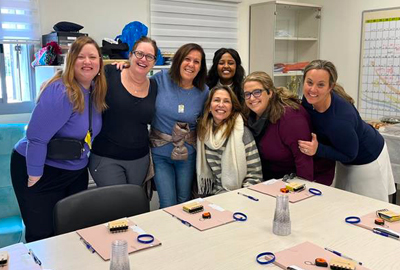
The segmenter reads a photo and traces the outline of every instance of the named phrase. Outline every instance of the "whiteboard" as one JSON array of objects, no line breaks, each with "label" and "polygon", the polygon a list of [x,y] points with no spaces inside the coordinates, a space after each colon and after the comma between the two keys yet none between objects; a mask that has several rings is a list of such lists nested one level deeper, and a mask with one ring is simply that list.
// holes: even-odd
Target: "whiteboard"
[{"label": "whiteboard", "polygon": [[398,8],[364,11],[362,18],[362,34],[361,41],[359,82],[358,97],[358,109],[363,120],[377,120],[383,117],[400,117],[400,7]]}]

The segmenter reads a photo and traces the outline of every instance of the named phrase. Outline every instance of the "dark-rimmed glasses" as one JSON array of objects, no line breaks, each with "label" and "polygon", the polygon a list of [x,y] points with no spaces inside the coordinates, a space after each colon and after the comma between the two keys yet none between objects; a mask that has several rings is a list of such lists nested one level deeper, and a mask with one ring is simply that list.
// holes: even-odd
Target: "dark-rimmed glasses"
[{"label": "dark-rimmed glasses", "polygon": [[151,54],[145,54],[144,52],[140,51],[133,51],[132,53],[134,54],[136,58],[141,59],[144,57],[145,57],[148,62],[152,62],[156,60],[156,56],[155,56]]},{"label": "dark-rimmed glasses", "polygon": [[262,94],[263,91],[265,91],[265,89],[256,89],[251,92],[244,92],[244,95],[245,99],[250,99],[252,94],[254,97],[255,98],[259,98]]}]

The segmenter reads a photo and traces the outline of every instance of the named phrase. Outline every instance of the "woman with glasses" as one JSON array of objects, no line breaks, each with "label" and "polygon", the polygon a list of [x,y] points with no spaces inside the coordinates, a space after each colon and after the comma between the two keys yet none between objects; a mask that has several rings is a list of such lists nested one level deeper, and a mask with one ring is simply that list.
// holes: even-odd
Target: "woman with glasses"
[{"label": "woman with glasses", "polygon": [[242,105],[244,104],[244,100],[242,90],[242,85],[245,73],[244,69],[241,64],[241,59],[238,52],[236,50],[229,48],[221,48],[214,53],[213,62],[212,66],[208,73],[207,84],[210,89],[216,86],[222,86],[222,85],[230,87],[233,91]]},{"label": "woman with glasses", "polygon": [[180,47],[175,54],[169,71],[164,70],[153,76],[158,85],[158,92],[155,115],[151,127],[151,135],[152,153],[155,169],[155,182],[160,201],[160,208],[166,207],[187,201],[191,198],[191,191],[194,178],[196,159],[196,121],[201,115],[204,103],[208,96],[209,91],[205,83],[207,71],[205,54],[201,46],[190,42]]},{"label": "woman with glasses", "polygon": [[106,99],[108,107],[103,114],[103,125],[100,133],[94,141],[89,166],[90,172],[97,186],[103,186],[123,184],[143,185],[146,179],[150,179],[148,172],[151,164],[150,159],[148,126],[154,117],[157,88],[156,82],[147,76],[149,72],[154,66],[158,49],[155,41],[147,37],[141,37],[133,46],[129,59],[130,67],[120,70],[115,65],[109,65],[105,68],[108,87]]},{"label": "woman with glasses", "polygon": [[312,136],[312,140],[303,140],[299,142],[300,150],[307,155],[325,158],[336,162],[336,181],[335,186],[341,189],[388,202],[388,195],[395,192],[394,180],[388,151],[384,139],[378,131],[363,121],[354,105],[354,101],[337,82],[338,75],[336,68],[332,62],[321,60],[314,60],[304,69],[303,82],[303,106],[310,114],[315,132]]},{"label": "woman with glasses", "polygon": [[245,126],[241,112],[241,106],[234,92],[227,86],[217,86],[211,90],[204,108],[205,112],[199,121],[198,126],[197,153],[197,180],[199,192],[202,196],[219,194],[220,193],[250,186],[261,182],[263,178],[261,164],[256,144],[250,130]]},{"label": "woman with glasses", "polygon": [[309,116],[296,96],[283,87],[275,87],[272,80],[269,75],[264,72],[253,72],[244,79],[244,94],[246,106],[251,110],[248,119],[248,126],[252,132],[256,140],[262,163],[264,180],[281,178],[287,174],[294,173],[298,176],[310,180],[314,180],[313,165],[313,158],[301,152],[298,146],[298,140],[311,140],[311,125]]}]

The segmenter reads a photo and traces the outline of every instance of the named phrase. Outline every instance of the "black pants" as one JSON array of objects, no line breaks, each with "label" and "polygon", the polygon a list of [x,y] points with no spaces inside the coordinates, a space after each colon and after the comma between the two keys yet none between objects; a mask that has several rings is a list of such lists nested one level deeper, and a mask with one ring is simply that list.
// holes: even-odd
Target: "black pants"
[{"label": "black pants", "polygon": [[25,157],[14,150],[11,157],[11,174],[12,182],[21,212],[22,217],[26,227],[26,241],[30,242],[50,237],[54,235],[53,222],[53,210],[56,203],[60,200],[68,196],[87,189],[88,185],[88,173],[87,168],[75,171],[56,168],[51,166],[45,165],[43,175],[39,181],[33,187],[27,187],[28,176]]}]

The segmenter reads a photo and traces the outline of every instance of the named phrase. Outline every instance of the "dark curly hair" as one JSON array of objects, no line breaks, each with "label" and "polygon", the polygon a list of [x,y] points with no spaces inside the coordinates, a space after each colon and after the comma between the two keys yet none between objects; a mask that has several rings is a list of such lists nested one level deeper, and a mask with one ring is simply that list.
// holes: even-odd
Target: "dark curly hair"
[{"label": "dark curly hair", "polygon": [[216,86],[218,82],[219,78],[217,66],[221,58],[225,53],[229,53],[232,56],[236,63],[236,70],[235,74],[233,78],[233,91],[236,95],[242,105],[244,102],[242,91],[242,84],[244,79],[245,73],[243,66],[241,64],[241,59],[238,52],[234,49],[230,48],[220,48],[214,53],[213,62],[212,66],[209,71],[206,83],[210,89]]}]

